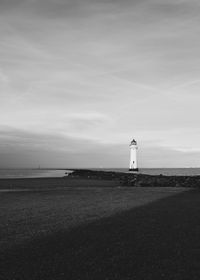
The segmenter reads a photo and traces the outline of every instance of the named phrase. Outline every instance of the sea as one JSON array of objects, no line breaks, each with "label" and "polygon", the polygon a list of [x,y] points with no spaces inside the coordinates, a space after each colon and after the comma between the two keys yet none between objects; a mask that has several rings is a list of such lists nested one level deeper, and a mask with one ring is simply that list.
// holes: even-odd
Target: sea
[{"label": "sea", "polygon": [[[59,177],[63,177],[72,171],[57,169],[0,169],[0,179],[6,179],[25,178],[40,178]],[[67,173],[67,174],[64,173],[68,172]]]},{"label": "sea", "polygon": [[[200,175],[200,168],[141,168],[138,173],[142,174],[155,175],[176,176],[196,176]],[[108,169],[112,171],[124,172],[128,172],[128,170],[124,168],[121,169],[119,168],[115,169]]]},{"label": "sea", "polygon": [[[26,178],[37,178],[62,177],[66,176],[70,173],[73,172],[73,169],[0,169],[0,179],[5,179]],[[168,176],[195,176],[200,175],[200,168],[141,168],[138,173],[143,174],[156,175],[160,175],[160,174]],[[109,171],[122,172],[128,172],[128,169],[124,168],[90,168],[88,169],[97,170]]]}]

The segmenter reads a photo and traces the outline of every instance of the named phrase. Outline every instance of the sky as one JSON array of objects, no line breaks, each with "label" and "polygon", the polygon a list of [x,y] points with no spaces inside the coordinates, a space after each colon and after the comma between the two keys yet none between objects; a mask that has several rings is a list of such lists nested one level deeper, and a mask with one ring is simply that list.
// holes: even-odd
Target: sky
[{"label": "sky", "polygon": [[13,167],[81,167],[129,167],[129,143],[134,137],[138,143],[138,155],[139,167],[200,167],[200,112],[199,108],[200,100],[200,4],[199,0],[51,0],[0,0],[0,168]]}]

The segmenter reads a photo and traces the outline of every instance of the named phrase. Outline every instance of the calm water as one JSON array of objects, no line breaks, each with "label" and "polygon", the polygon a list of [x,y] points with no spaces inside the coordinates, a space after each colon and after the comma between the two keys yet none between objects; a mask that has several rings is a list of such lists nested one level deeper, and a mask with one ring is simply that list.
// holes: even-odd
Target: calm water
[{"label": "calm water", "polygon": [[[159,174],[170,176],[175,176],[173,175],[182,176],[191,176],[200,175],[200,168],[141,168],[140,170],[139,168],[139,173],[143,174],[156,175],[161,175]],[[114,169],[105,169],[103,170],[119,171],[124,172],[128,172],[128,170],[124,168],[118,168]]]},{"label": "calm water", "polygon": [[40,169],[0,169],[0,179],[17,178],[31,178],[50,177],[62,177],[66,175],[65,172],[67,172],[67,170],[58,170]]},{"label": "calm water", "polygon": [[[71,171],[66,169],[66,170],[38,169],[0,169],[0,179],[4,178],[30,178],[51,177],[62,177],[66,175],[65,172],[70,173]],[[143,174],[156,175],[160,175],[160,174],[169,176],[172,175],[187,176],[191,176],[200,175],[200,168],[140,168],[139,173]],[[129,171],[125,168],[109,168],[105,169],[100,169],[98,170],[113,171],[123,172],[127,172]]]}]

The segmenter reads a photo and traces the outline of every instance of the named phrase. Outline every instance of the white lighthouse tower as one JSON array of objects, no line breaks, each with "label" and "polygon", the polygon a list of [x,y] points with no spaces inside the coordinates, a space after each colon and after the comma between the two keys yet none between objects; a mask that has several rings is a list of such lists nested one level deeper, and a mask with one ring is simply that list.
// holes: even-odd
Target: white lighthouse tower
[{"label": "white lighthouse tower", "polygon": [[137,148],[138,150],[137,142],[133,139],[130,144],[129,146],[130,148],[130,160],[129,171],[138,171],[137,158]]}]

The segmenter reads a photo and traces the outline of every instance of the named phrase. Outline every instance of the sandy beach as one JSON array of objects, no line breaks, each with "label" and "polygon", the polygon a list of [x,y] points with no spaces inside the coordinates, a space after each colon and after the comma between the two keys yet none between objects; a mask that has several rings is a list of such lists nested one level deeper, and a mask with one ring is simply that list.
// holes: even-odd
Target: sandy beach
[{"label": "sandy beach", "polygon": [[120,186],[118,180],[102,180],[82,178],[67,178],[20,179],[14,180],[0,180],[0,189],[1,208],[0,215],[1,249],[0,260],[1,264],[0,273],[0,279],[116,279],[200,279],[199,263],[200,248],[199,235],[200,194],[198,189],[167,187],[163,188],[155,187],[128,187]]},{"label": "sandy beach", "polygon": [[200,100],[200,1],[195,0],[15,0],[0,0],[0,280],[200,280],[200,112],[199,108]]}]

